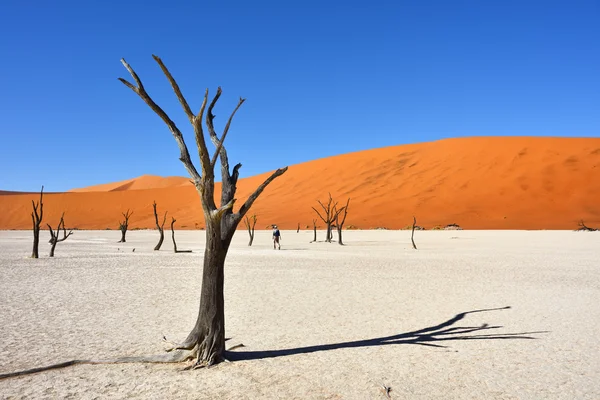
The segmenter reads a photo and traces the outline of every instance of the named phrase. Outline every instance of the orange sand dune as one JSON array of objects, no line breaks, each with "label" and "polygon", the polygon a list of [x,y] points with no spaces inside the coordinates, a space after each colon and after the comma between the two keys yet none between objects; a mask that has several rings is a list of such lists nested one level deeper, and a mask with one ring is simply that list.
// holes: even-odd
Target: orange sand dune
[{"label": "orange sand dune", "polygon": [[[257,229],[275,223],[285,230],[311,225],[315,214],[311,207],[317,205],[317,199],[326,200],[328,191],[340,202],[351,196],[350,211],[345,225],[364,229],[382,227],[397,229],[410,225],[415,214],[419,225],[427,227],[456,223],[467,229],[574,229],[581,218],[590,226],[600,226],[600,138],[478,137],[473,137],[390,147],[341,155],[290,166],[288,172],[273,182],[255,204],[251,212],[258,215]],[[154,223],[151,204],[155,199],[160,213],[166,210],[177,219],[176,227],[191,229],[205,226],[198,195],[185,178],[143,178],[93,187],[95,191],[81,191],[46,195],[44,223],[56,224],[63,210],[67,226],[83,229],[117,229],[121,212],[129,208],[135,211],[129,223],[132,228],[154,228]],[[7,194],[0,196],[0,229],[29,229],[31,224],[31,200],[38,197],[34,194]],[[237,206],[268,176],[264,174],[240,180]]]},{"label": "orange sand dune", "polygon": [[189,178],[179,177],[164,177],[149,175],[144,175],[140,177],[118,182],[96,185],[83,188],[72,189],[68,192],[87,192],[110,191],[130,190],[153,189],[180,186],[191,185]]}]

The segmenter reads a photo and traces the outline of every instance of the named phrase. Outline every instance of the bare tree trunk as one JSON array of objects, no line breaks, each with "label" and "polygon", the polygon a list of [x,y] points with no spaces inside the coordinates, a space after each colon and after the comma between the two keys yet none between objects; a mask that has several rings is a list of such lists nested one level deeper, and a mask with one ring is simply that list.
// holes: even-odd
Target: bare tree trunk
[{"label": "bare tree trunk", "polygon": [[[51,238],[49,242],[51,246],[49,257],[54,257],[54,254],[57,243],[64,241],[73,233],[72,230],[67,234],[64,221],[64,212],[63,212],[55,233],[52,228],[48,223],[47,225],[51,234]],[[59,234],[61,229],[61,225],[63,230],[63,238],[59,238]]]},{"label": "bare tree trunk", "polygon": [[[228,158],[224,143],[234,116],[246,99],[241,98],[228,120],[220,137],[216,133],[213,122],[215,116],[212,111],[222,92],[220,87],[208,106],[205,122],[210,138],[216,149],[211,157],[207,148],[202,123],[205,109],[208,103],[208,88],[205,92],[204,99],[197,115],[193,113],[174,78],[159,57],[153,56],[170,83],[188,119],[193,127],[202,170],[200,174],[193,163],[181,132],[174,122],[149,96],[137,74],[124,59],[120,60],[135,81],[135,85],[120,77],[120,81],[135,93],[165,122],[172,134],[180,150],[180,159],[189,173],[200,196],[206,224],[206,244],[204,256],[203,275],[198,317],[194,327],[184,342],[174,348],[189,350],[196,358],[195,367],[210,366],[224,359],[225,326],[223,293],[224,275],[224,264],[231,240],[239,223],[266,187],[276,178],[286,172],[287,167],[275,171],[251,194],[236,213],[233,212],[237,182],[241,164],[236,164],[230,173]],[[214,170],[218,158],[221,165],[221,205],[217,207],[214,197]]]},{"label": "bare tree trunk", "polygon": [[160,235],[159,241],[156,246],[155,245],[154,251],[158,251],[161,247],[164,239],[164,225],[166,220],[167,212],[166,210],[165,212],[161,226],[159,225],[156,202],[154,200],[153,205],[153,209],[155,218],[155,222]]},{"label": "bare tree trunk", "polygon": [[31,258],[39,258],[39,245],[40,225],[42,221],[43,217],[43,191],[44,187],[42,186],[40,193],[40,199],[38,203],[36,203],[32,200],[33,211],[31,212],[33,227],[33,235],[34,237],[33,242],[33,246]]},{"label": "bare tree trunk", "polygon": [[244,221],[246,227],[248,231],[250,237],[248,246],[252,246],[254,237],[255,227],[257,220],[257,219],[256,215],[253,215],[250,219],[246,214]]},{"label": "bare tree trunk", "polygon": [[297,229],[297,233],[299,233],[300,229],[300,223],[298,223]]},{"label": "bare tree trunk", "polygon": [[[336,226],[338,234],[338,243],[339,245],[343,245],[342,234],[343,226],[345,222],[347,216],[350,198],[348,198],[346,205],[339,210],[340,211],[335,212],[335,218]],[[339,216],[343,210],[344,214],[344,215],[341,221],[339,221]]]},{"label": "bare tree trunk", "polygon": [[174,226],[174,222],[175,224],[176,220],[173,216],[172,218],[171,227],[172,234],[172,238],[174,249],[174,253],[190,253],[193,251],[191,250],[178,250],[177,245],[175,239]]},{"label": "bare tree trunk", "polygon": [[317,228],[316,224],[317,220],[315,219],[313,219],[313,230],[314,234],[313,241],[311,242],[316,242],[317,240]]},{"label": "bare tree trunk", "polygon": [[126,233],[128,229],[128,222],[130,217],[133,213],[128,209],[126,213],[122,213],[123,217],[124,215],[124,220],[119,222],[119,228],[122,234],[121,239],[118,243],[125,243],[126,241]]},{"label": "bare tree trunk", "polygon": [[325,242],[331,242],[332,238],[332,226],[331,228],[332,223],[335,219],[335,209],[338,203],[334,203],[331,195],[329,192],[329,197],[327,205],[323,204],[319,199],[318,202],[323,210],[323,215],[314,207],[312,207],[319,217],[326,225],[326,237]]},{"label": "bare tree trunk", "polygon": [[416,217],[413,216],[413,223],[412,227],[411,240],[413,248],[414,250],[415,248],[416,251],[417,247],[414,241],[414,233],[416,225]]}]

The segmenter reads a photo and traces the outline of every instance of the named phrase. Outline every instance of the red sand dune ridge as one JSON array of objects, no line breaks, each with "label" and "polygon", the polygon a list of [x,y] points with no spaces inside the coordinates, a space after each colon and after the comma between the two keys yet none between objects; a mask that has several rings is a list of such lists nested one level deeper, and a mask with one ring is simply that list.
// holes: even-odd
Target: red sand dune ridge
[{"label": "red sand dune ridge", "polygon": [[[413,215],[417,216],[418,224],[428,228],[456,223],[466,229],[576,229],[578,221],[583,220],[590,226],[600,226],[600,138],[483,137],[472,137],[382,148],[335,156],[291,166],[286,174],[274,181],[257,201],[250,212],[258,217],[257,229],[275,223],[284,229],[307,228],[316,216],[311,207],[317,205],[317,199],[326,200],[329,191],[340,203],[352,197],[346,225],[362,229],[381,227],[399,229],[411,224]],[[134,212],[129,224],[131,228],[155,228],[151,202],[156,201],[161,214],[166,211],[177,219],[176,227],[186,229],[203,228],[204,222],[198,194],[187,178],[142,176],[133,180],[44,195],[44,223],[56,224],[63,210],[67,226],[83,229],[117,229],[121,212],[131,208]],[[31,201],[39,196],[31,193],[0,192],[0,229],[29,229],[31,225]],[[270,173],[239,180],[238,187],[238,206]]]}]

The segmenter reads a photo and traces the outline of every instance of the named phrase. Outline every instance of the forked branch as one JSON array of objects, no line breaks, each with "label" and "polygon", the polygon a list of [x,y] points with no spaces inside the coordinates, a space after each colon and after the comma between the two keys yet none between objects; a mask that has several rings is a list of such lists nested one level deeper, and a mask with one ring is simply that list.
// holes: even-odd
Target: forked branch
[{"label": "forked branch", "polygon": [[[180,150],[180,159],[197,186],[200,185],[201,177],[192,162],[186,145],[182,133],[161,107],[156,104],[146,91],[140,79],[131,66],[124,59],[120,59],[122,63],[132,76],[137,85],[134,85],[123,78],[118,78],[121,82],[129,88],[141,98],[165,123],[173,135],[177,143]],[[200,150],[202,165],[207,167],[210,166],[205,142],[201,134]],[[165,67],[161,60],[159,63],[160,58],[153,56],[162,68]],[[166,76],[170,81],[175,82],[170,73]]]},{"label": "forked branch", "polygon": [[264,190],[274,179],[283,174],[287,171],[288,167],[284,167],[276,170],[273,174],[266,179],[255,191],[255,192],[250,195],[246,201],[242,206],[236,215],[238,222],[242,218],[251,207],[252,205]]}]

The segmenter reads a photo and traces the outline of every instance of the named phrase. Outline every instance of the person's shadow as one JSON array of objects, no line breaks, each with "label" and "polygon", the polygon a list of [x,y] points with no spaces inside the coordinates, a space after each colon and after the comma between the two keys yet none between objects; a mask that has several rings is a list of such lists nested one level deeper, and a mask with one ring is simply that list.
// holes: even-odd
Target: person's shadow
[{"label": "person's shadow", "polygon": [[453,325],[462,320],[469,314],[492,311],[509,309],[510,305],[506,307],[476,310],[459,313],[452,318],[438,325],[406,333],[376,338],[345,342],[276,350],[252,351],[226,351],[226,358],[232,361],[253,360],[286,356],[347,348],[365,347],[404,344],[409,344],[443,348],[448,347],[441,344],[443,342],[466,340],[494,340],[537,339],[529,335],[545,333],[549,331],[544,331],[513,333],[481,333],[499,329],[503,326],[493,326],[486,324],[479,326],[465,326],[459,327]]}]

